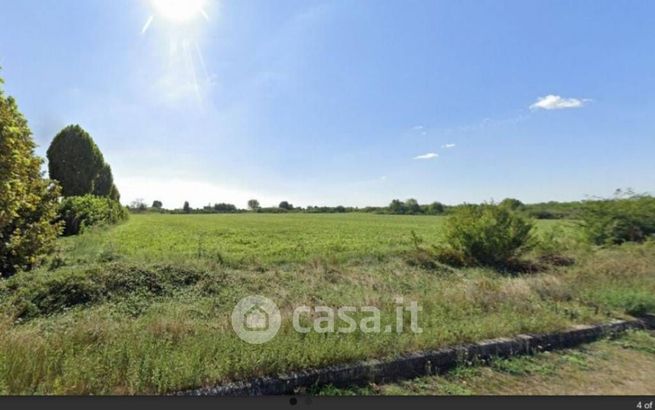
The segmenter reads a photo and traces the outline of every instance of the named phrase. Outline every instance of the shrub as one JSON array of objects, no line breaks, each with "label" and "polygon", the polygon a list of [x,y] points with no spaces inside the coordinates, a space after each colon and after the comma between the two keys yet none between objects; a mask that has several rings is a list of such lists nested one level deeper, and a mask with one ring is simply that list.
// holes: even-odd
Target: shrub
[{"label": "shrub", "polygon": [[[77,267],[65,268],[44,275],[37,271],[13,277],[0,286],[0,308],[14,317],[26,320],[35,317],[63,312],[68,309],[84,305],[89,306],[107,301],[135,297],[141,297],[146,300],[152,300],[153,296],[170,295],[174,292],[208,278],[206,273],[178,266],[164,265],[149,266],[115,263],[93,265],[82,268]],[[213,281],[220,286],[219,278],[212,277]]]},{"label": "shrub", "polygon": [[580,213],[581,224],[587,240],[593,244],[599,245],[620,244],[626,242],[642,242],[650,235],[655,234],[655,198],[648,196],[635,196],[630,198],[594,201],[589,201],[584,204]]},{"label": "shrub", "polygon": [[506,268],[513,264],[531,246],[533,224],[505,207],[492,204],[484,204],[482,205],[466,205],[458,207],[448,219],[446,223],[445,234],[447,245],[446,249],[441,250],[442,260],[449,263],[458,262],[464,265],[479,265],[500,268]]},{"label": "shrub", "polygon": [[0,276],[11,276],[19,270],[30,269],[39,262],[41,258],[53,248],[54,242],[60,230],[60,225],[55,223],[59,190],[57,185],[43,178],[40,171],[42,160],[34,155],[35,144],[26,120],[19,111],[15,100],[4,95],[0,86]]},{"label": "shrub", "polygon": [[513,198],[507,198],[505,199],[499,203],[499,206],[509,208],[507,209],[513,210],[517,210],[523,207],[524,205],[520,200]]},{"label": "shrub", "polygon": [[64,235],[75,235],[81,233],[86,229],[92,226],[114,224],[128,219],[128,212],[118,202],[108,198],[89,195],[84,196],[64,198],[60,206],[60,217],[64,224]]}]

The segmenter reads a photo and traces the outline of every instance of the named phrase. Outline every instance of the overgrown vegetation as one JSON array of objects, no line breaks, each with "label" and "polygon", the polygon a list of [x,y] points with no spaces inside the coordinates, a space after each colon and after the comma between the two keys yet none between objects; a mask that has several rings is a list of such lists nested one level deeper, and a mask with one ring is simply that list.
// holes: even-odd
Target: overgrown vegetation
[{"label": "overgrown vegetation", "polygon": [[34,155],[35,144],[26,120],[20,112],[14,99],[4,95],[0,78],[0,277],[9,276],[20,270],[27,270],[37,265],[43,256],[53,249],[54,241],[60,230],[60,226],[54,222],[56,216],[59,187],[53,182],[43,178],[40,171],[42,160]]},{"label": "overgrown vegetation", "polygon": [[504,269],[509,268],[516,264],[521,256],[532,246],[532,233],[534,225],[513,211],[507,205],[483,204],[481,205],[469,205],[458,207],[447,220],[445,228],[445,236],[446,246],[440,252],[440,259],[448,263],[467,266],[486,266]]},{"label": "overgrown vegetation", "polygon": [[64,235],[76,235],[83,232],[90,227],[115,224],[126,220],[129,215],[126,209],[119,204],[121,203],[106,197],[100,197],[91,195],[64,198],[60,205],[59,212],[59,217],[64,224]]},{"label": "overgrown vegetation", "polygon": [[[152,214],[134,215],[126,224],[62,239],[58,263],[0,282],[0,383],[4,393],[111,394],[161,393],[266,374],[398,354],[488,338],[562,329],[577,323],[593,323],[655,309],[655,246],[650,242],[609,247],[593,251],[587,248],[571,249],[577,262],[572,266],[555,266],[534,274],[509,276],[487,268],[454,268],[408,263],[403,250],[443,243],[442,228],[446,218],[420,216],[263,214],[193,216]],[[299,334],[292,329],[290,311],[300,305],[375,306],[381,309],[383,325],[394,321],[397,295],[422,306],[419,323],[424,333],[380,334]],[[235,336],[230,325],[231,310],[240,298],[259,293],[274,299],[283,313],[283,326],[276,339],[262,346],[247,345]],[[558,221],[537,222],[536,235],[552,232],[575,241],[577,227]]]},{"label": "overgrown vegetation", "polygon": [[619,198],[604,200],[586,201],[579,215],[583,230],[588,240],[596,245],[620,244],[626,242],[641,242],[655,234],[655,198],[643,195],[634,195],[627,198]]},{"label": "overgrown vegetation", "polygon": [[98,303],[123,301],[127,298],[137,297],[146,302],[160,296],[170,296],[184,287],[194,284],[207,275],[200,271],[167,265],[145,266],[116,263],[88,265],[82,268],[64,268],[47,275],[31,272],[17,275],[5,282],[0,289],[6,298],[2,298],[4,312],[19,321],[63,312],[74,307],[89,307]]}]

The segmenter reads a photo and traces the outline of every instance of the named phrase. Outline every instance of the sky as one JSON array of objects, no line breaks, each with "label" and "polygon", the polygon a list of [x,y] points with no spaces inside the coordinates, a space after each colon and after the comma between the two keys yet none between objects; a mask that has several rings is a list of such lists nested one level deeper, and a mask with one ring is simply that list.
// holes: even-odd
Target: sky
[{"label": "sky", "polygon": [[575,0],[447,0],[0,0],[0,65],[6,93],[15,97],[32,130],[42,157],[55,134],[67,124],[79,124],[91,134],[112,168],[123,202],[162,200],[166,208],[180,208],[186,199],[195,207],[225,201],[244,208],[248,199],[256,198],[266,207],[287,200],[297,206],[318,205],[381,206],[395,198],[452,204],[517,198],[525,202],[580,200],[592,196],[610,196],[617,187],[655,194],[655,1]]}]

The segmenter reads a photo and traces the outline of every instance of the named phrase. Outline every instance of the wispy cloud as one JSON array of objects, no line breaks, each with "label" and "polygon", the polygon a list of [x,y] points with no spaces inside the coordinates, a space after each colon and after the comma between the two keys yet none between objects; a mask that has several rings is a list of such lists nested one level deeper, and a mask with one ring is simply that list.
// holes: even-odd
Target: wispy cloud
[{"label": "wispy cloud", "polygon": [[450,144],[446,144],[441,147],[445,149],[450,149],[456,147],[456,144],[452,143],[448,143]]},{"label": "wispy cloud", "polygon": [[588,99],[568,98],[564,98],[560,96],[551,94],[544,97],[538,98],[536,102],[530,106],[530,110],[539,110],[537,109],[552,110],[574,108],[580,108],[584,106],[587,101],[592,101]]},{"label": "wispy cloud", "polygon": [[433,159],[438,157],[438,154],[436,153],[425,153],[427,154],[419,155],[413,158],[415,160],[428,160]]},{"label": "wispy cloud", "polygon": [[142,29],[141,34],[145,34],[148,30],[152,23],[154,19],[154,16],[149,16],[149,17],[146,21]]},{"label": "wispy cloud", "polygon": [[424,125],[417,125],[413,127],[412,126],[412,131],[417,132],[415,133],[420,133],[420,135],[425,136],[427,135],[427,131]]}]

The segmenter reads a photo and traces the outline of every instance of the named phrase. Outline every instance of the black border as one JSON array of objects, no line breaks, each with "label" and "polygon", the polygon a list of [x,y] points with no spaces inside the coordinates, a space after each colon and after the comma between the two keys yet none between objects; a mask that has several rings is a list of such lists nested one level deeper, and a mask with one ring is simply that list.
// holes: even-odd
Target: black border
[{"label": "black border", "polygon": [[[338,408],[342,410],[372,407],[378,409],[396,409],[404,407],[414,409],[503,409],[512,410],[541,409],[556,410],[591,408],[600,410],[609,409],[637,409],[637,402],[648,403],[655,402],[655,396],[518,396],[420,397],[416,396],[406,397],[391,396],[383,397],[337,397],[287,396],[248,398],[173,397],[19,397],[0,397],[0,409],[30,408],[45,409],[61,408],[68,410],[82,409],[87,410],[123,410],[148,408],[173,409],[271,409],[301,409],[314,410]],[[642,410],[649,410],[642,406]]]}]

